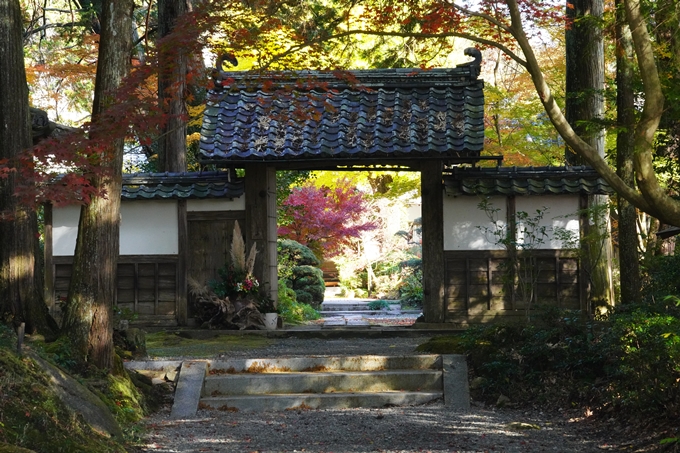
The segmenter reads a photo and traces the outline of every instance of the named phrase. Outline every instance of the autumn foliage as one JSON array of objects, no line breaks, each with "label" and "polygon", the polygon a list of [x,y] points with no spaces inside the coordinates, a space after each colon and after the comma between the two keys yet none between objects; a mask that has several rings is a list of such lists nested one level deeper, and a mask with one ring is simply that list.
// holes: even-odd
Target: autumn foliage
[{"label": "autumn foliage", "polygon": [[377,228],[377,224],[371,219],[366,217],[366,212],[370,212],[369,203],[364,193],[357,190],[347,179],[339,179],[336,183],[335,187],[331,188],[325,186],[319,187],[310,182],[293,190],[282,206],[283,212],[284,224],[279,227],[278,234],[282,237],[294,240],[310,248],[318,255],[329,258],[340,254],[345,246],[365,232]]}]

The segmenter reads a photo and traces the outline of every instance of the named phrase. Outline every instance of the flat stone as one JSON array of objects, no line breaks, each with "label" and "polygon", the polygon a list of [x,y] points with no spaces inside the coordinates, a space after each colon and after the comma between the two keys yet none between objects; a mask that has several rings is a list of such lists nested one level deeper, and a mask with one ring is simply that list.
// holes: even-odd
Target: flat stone
[{"label": "flat stone", "polygon": [[362,327],[370,326],[370,324],[368,321],[361,319],[347,319],[346,324],[347,326],[351,326],[355,327],[364,326]]},{"label": "flat stone", "polygon": [[442,355],[444,400],[445,406],[449,408],[453,411],[462,412],[466,412],[470,410],[470,399],[468,377],[468,369],[465,355],[455,354]]},{"label": "flat stone", "polygon": [[180,371],[177,386],[175,392],[174,401],[171,412],[171,418],[176,419],[183,419],[195,417],[197,412],[203,388],[205,376],[207,375],[208,361],[183,361]]}]

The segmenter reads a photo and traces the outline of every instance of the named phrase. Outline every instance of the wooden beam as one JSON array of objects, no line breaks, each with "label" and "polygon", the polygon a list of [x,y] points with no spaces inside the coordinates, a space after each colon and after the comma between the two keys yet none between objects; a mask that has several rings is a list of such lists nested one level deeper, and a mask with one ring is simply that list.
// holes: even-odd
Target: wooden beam
[{"label": "wooden beam", "polygon": [[188,321],[188,297],[187,278],[189,253],[188,246],[189,242],[188,231],[187,202],[183,199],[178,201],[177,209],[178,229],[178,252],[176,274],[177,272],[176,287],[176,313],[178,325],[187,325]]},{"label": "wooden beam", "polygon": [[[581,312],[589,316],[593,314],[593,308],[590,302],[590,290],[589,271],[586,262],[587,260],[581,248],[581,256],[578,261],[579,271],[579,295]],[[580,213],[579,220],[579,227],[580,243],[582,244],[589,232],[589,214],[588,216],[589,200],[588,195],[582,194],[579,200],[579,209]]]},{"label": "wooden beam", "polygon": [[246,222],[244,230],[247,251],[255,243],[258,251],[255,265],[254,274],[269,296],[276,300],[277,292],[277,282],[276,273],[271,270],[276,268],[276,175],[275,168],[265,164],[249,164],[244,166],[246,174],[245,178]]},{"label": "wooden beam", "polygon": [[442,163],[438,161],[426,161],[421,163],[422,220],[422,258],[423,280],[423,315],[426,323],[445,323],[446,306],[445,291],[444,239],[443,228],[443,198],[444,188],[442,180]]},{"label": "wooden beam", "polygon": [[44,206],[44,274],[45,288],[44,296],[45,302],[50,312],[52,314],[56,307],[55,301],[54,284],[54,272],[53,249],[53,211],[52,204],[46,203]]}]

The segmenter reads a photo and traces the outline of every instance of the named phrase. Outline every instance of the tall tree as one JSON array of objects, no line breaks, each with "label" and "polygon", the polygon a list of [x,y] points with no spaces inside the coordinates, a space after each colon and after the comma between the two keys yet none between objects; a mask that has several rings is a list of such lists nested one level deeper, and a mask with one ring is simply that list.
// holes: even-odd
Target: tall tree
[{"label": "tall tree", "polygon": [[[17,324],[25,321],[28,332],[42,331],[47,332],[51,331],[48,321],[49,317],[44,301],[37,256],[38,249],[37,218],[34,210],[22,204],[14,195],[17,178],[16,172],[11,171],[4,173],[0,164],[0,319],[10,320]],[[22,42],[22,24],[21,7],[18,0],[0,0],[0,159],[15,164],[20,153],[32,146],[30,114]]]},{"label": "tall tree", "polygon": [[162,128],[159,138],[158,163],[159,171],[179,172],[185,171],[187,166],[186,161],[187,110],[186,106],[187,74],[188,57],[185,51],[173,41],[164,40],[173,30],[179,18],[186,13],[191,10],[191,0],[159,0],[158,4],[159,36],[159,64],[158,93],[162,111],[167,114],[167,119]]},{"label": "tall tree", "polygon": [[99,160],[103,171],[91,177],[91,183],[98,191],[89,204],[82,206],[72,274],[65,309],[63,329],[72,346],[72,357],[81,365],[92,365],[102,369],[112,368],[113,362],[112,319],[119,245],[120,202],[122,186],[123,135],[107,140],[98,128],[110,122],[125,124],[124,118],[116,117],[114,93],[130,70],[131,34],[120,30],[131,30],[132,24],[133,0],[104,0],[102,4],[101,31],[90,137],[100,144],[91,158]]},{"label": "tall tree", "polygon": [[[600,157],[604,159],[604,131],[602,125],[604,110],[604,49],[602,27],[604,4],[603,0],[571,0],[567,2],[566,14],[568,21],[565,40],[566,66],[566,86],[565,117],[584,141],[590,145]],[[591,289],[590,299],[596,306],[608,306],[614,303],[611,266],[612,252],[609,215],[607,209],[608,197],[600,195],[591,196],[594,209],[590,214],[589,237],[585,244],[585,262],[590,277]],[[585,160],[568,145],[565,149],[565,161],[571,165],[583,165]]]},{"label": "tall tree", "polygon": [[[617,174],[629,186],[634,187],[635,183],[633,164],[633,137],[636,117],[635,100],[635,94],[633,86],[634,77],[633,52],[630,30],[625,21],[625,13],[621,0],[617,0],[616,5],[616,64],[617,110],[617,133],[616,156]],[[640,259],[638,251],[637,213],[635,207],[619,194],[617,198],[618,212],[618,235],[621,301],[625,303],[635,303],[640,301],[641,290]]]}]

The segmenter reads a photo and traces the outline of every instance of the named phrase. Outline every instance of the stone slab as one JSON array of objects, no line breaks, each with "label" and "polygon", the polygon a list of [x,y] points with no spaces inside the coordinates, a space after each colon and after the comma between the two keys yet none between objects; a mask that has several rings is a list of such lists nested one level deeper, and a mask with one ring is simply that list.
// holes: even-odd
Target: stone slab
[{"label": "stone slab", "polygon": [[465,355],[455,354],[442,355],[443,379],[444,400],[445,406],[456,412],[466,412],[470,410],[470,400],[467,363]]},{"label": "stone slab", "polygon": [[209,396],[268,395],[269,394],[313,394],[365,392],[419,391],[442,392],[442,370],[419,370],[342,371],[325,371],[262,373],[244,373],[213,375],[207,376],[203,394]]},{"label": "stone slab", "polygon": [[249,372],[266,373],[292,372],[321,370],[328,371],[375,371],[412,369],[425,370],[440,370],[442,366],[441,357],[435,354],[424,354],[422,355],[390,356],[370,355],[342,356],[315,356],[248,359],[236,358],[221,360],[209,360],[208,364],[212,375]]},{"label": "stone slab", "polygon": [[176,419],[181,419],[192,418],[196,415],[198,408],[208,367],[208,361],[184,361],[182,364],[175,392],[174,401],[171,412],[171,418]]},{"label": "stone slab", "polygon": [[221,410],[228,410],[252,412],[275,411],[298,409],[321,409],[367,407],[406,406],[424,404],[441,398],[441,392],[388,392],[358,393],[300,394],[228,396],[202,398],[201,403],[205,406]]}]

